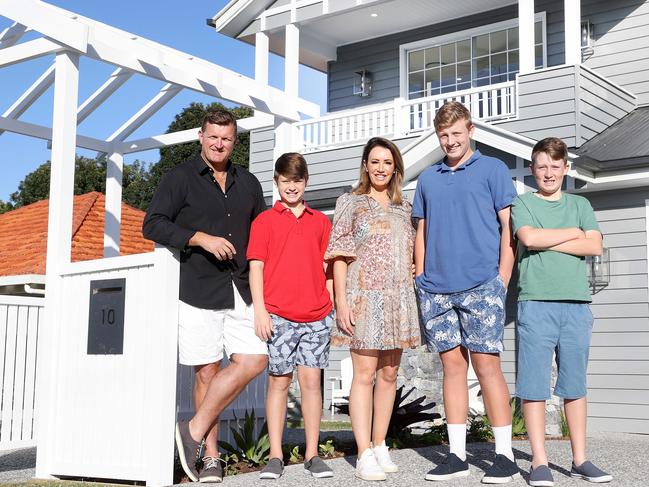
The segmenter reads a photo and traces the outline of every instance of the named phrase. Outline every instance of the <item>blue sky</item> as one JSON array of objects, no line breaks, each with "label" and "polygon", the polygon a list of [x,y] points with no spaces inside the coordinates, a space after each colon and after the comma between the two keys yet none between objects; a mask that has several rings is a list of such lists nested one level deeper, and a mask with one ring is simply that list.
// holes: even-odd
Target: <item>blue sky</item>
[{"label": "blue sky", "polygon": [[[96,0],[48,0],[52,4],[200,57],[248,76],[254,77],[254,47],[219,34],[206,25],[205,19],[213,16],[226,4],[227,0],[204,1],[142,0],[113,0],[109,2]],[[81,125],[78,133],[100,138],[106,138],[152,97],[157,93],[163,83],[135,75]],[[5,132],[0,137],[0,199],[7,201],[25,176],[51,157],[45,141]],[[53,62],[53,55],[0,69],[0,113],[4,112]],[[192,101],[210,102],[215,99],[185,89],[129,138],[163,133],[175,115]],[[79,97],[82,101],[101,85],[116,67],[88,59],[81,59]],[[326,80],[324,75],[308,68],[300,67],[300,96],[324,107],[326,103]],[[20,118],[24,121],[51,126],[53,87]],[[279,88],[283,88],[283,59],[271,55],[269,83]],[[149,162],[158,161],[158,150],[131,155],[125,159],[129,162],[136,158]],[[0,32],[13,22],[0,16]],[[78,154],[93,157],[94,153],[79,149]],[[36,36],[30,33],[25,40]]]}]

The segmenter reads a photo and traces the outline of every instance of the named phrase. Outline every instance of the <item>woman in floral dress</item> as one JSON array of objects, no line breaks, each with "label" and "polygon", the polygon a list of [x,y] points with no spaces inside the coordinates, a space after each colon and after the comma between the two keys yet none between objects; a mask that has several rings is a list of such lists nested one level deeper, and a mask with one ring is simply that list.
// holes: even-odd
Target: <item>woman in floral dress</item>
[{"label": "woman in floral dress", "polygon": [[369,140],[363,150],[359,186],[351,193],[342,195],[337,200],[332,230],[325,259],[333,263],[336,313],[338,327],[332,332],[332,345],[349,346],[353,365],[353,377],[349,402],[350,416],[358,450],[356,476],[366,480],[385,480],[385,472],[396,472],[399,468],[391,461],[385,440],[396,392],[396,380],[403,348],[417,347],[420,343],[420,333],[412,270],[415,231],[411,222],[411,204],[403,198],[401,190],[404,173],[403,162],[398,148],[389,140],[377,137]]}]

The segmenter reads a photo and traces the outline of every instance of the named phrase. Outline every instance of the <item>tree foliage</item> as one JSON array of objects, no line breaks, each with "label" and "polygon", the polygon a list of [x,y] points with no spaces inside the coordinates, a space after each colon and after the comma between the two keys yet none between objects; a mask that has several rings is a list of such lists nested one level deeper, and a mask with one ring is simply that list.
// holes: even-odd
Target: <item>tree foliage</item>
[{"label": "tree foliage", "polygon": [[[122,195],[123,201],[134,207],[146,210],[163,175],[171,168],[190,158],[200,154],[200,144],[195,142],[161,148],[159,161],[149,166],[137,160],[130,164],[125,164],[123,172]],[[0,213],[49,198],[49,190],[51,167],[49,160],[30,173],[19,184],[18,190],[12,194],[8,202],[0,201]],[[105,193],[106,159],[102,157],[98,159],[76,156],[75,161],[75,172],[74,195],[95,191]],[[207,111],[226,108],[218,102],[208,105],[200,103],[192,103],[177,114],[167,129],[167,133],[196,128],[200,126]],[[231,157],[233,163],[247,167],[249,155],[249,134],[245,133],[240,135]],[[230,109],[236,119],[252,116],[253,111],[246,106]]]}]

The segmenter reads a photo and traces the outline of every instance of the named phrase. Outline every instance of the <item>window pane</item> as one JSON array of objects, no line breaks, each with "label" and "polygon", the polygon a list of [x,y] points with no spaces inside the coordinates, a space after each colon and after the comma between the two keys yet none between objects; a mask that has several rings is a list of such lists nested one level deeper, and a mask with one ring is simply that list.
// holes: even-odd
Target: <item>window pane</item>
[{"label": "window pane", "polygon": [[484,78],[481,78],[475,81],[476,86],[482,86],[489,85],[490,83],[490,78],[488,77]]},{"label": "window pane", "polygon": [[457,65],[453,64],[448,66],[443,66],[441,72],[441,82],[442,86],[455,85],[456,83],[456,66]]},{"label": "window pane", "polygon": [[491,74],[493,75],[505,73],[508,71],[507,66],[507,53],[499,53],[501,54],[491,55]]},{"label": "window pane", "polygon": [[514,50],[516,51],[512,51],[508,52],[508,70],[511,72],[518,72],[519,70],[519,50]]},{"label": "window pane", "polygon": [[439,88],[440,84],[440,68],[434,68],[426,70],[426,89],[428,94],[431,94],[431,90]]},{"label": "window pane", "polygon": [[541,23],[540,21],[535,23],[535,35],[534,33],[535,40],[535,44],[539,44],[543,42],[542,33],[542,21]]},{"label": "window pane", "polygon": [[409,93],[409,99],[413,99],[423,97],[425,96],[425,93],[422,91],[418,91],[420,92]]},{"label": "window pane", "polygon": [[517,27],[513,28],[508,29],[508,49],[518,49],[519,46],[518,29]]},{"label": "window pane", "polygon": [[471,78],[471,66],[470,62],[466,62],[462,63],[457,63],[457,83],[470,82]]},{"label": "window pane", "polygon": [[543,47],[544,46],[540,45],[535,47],[535,66],[538,67],[543,67]]},{"label": "window pane", "polygon": [[469,39],[457,42],[457,58],[458,62],[461,61],[465,61],[470,60],[471,56],[471,44]]},{"label": "window pane", "polygon": [[450,43],[441,46],[441,62],[442,66],[455,63],[456,62],[455,47],[455,43]]},{"label": "window pane", "polygon": [[471,87],[471,83],[463,83],[457,85],[457,90],[463,90],[470,89]]},{"label": "window pane", "polygon": [[409,74],[409,86],[408,91],[412,93],[413,92],[424,91],[424,71]]},{"label": "window pane", "polygon": [[411,51],[409,54],[409,68],[408,68],[410,72],[419,70],[424,68],[424,50],[419,50],[417,51]]},{"label": "window pane", "polygon": [[491,47],[490,51],[492,54],[504,51],[507,49],[507,34],[506,30],[502,30],[495,32],[491,33]]},{"label": "window pane", "polygon": [[425,50],[425,58],[426,68],[430,68],[439,67],[440,63],[439,61],[440,53],[440,47],[434,47],[433,48],[429,48]]},{"label": "window pane", "polygon": [[509,81],[513,81],[517,78],[516,77],[517,72],[511,72],[508,76]]},{"label": "window pane", "polygon": [[474,60],[474,76],[477,78],[481,78],[490,75],[489,68],[489,56],[483,56],[485,57],[478,58]]},{"label": "window pane", "polygon": [[445,86],[441,88],[441,93],[447,93],[456,91],[456,85],[448,85],[450,86]]},{"label": "window pane", "polygon": [[473,37],[473,56],[476,57],[489,54],[489,34],[484,34],[484,35]]},{"label": "window pane", "polygon": [[491,84],[495,84],[505,82],[507,81],[507,75],[505,74],[501,74],[503,75],[493,76],[491,78]]}]

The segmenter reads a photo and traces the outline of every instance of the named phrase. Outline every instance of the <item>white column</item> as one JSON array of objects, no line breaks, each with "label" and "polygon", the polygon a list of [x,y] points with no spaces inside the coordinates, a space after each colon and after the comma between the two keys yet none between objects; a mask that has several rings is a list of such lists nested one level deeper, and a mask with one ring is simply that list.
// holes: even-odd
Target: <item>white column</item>
[{"label": "white column", "polygon": [[525,74],[535,71],[534,32],[534,0],[519,0],[518,4],[519,28],[519,56],[520,74]]},{"label": "white column", "polygon": [[572,65],[581,64],[581,17],[580,0],[564,0],[564,20],[565,42],[565,64]]},{"label": "white column", "polygon": [[[293,151],[293,142],[292,138],[293,128],[292,123],[280,118],[275,117],[274,134],[275,143],[273,151],[273,158],[271,170],[274,171],[274,164],[278,157],[282,155],[283,153]],[[275,185],[273,183],[273,205],[279,198],[279,194]]]},{"label": "white column", "polygon": [[285,28],[285,86],[284,90],[287,95],[297,97],[298,95],[299,58],[299,28],[294,24],[288,24]]},{"label": "white column", "polygon": [[257,32],[255,35],[255,73],[254,71],[255,80],[264,84],[268,84],[269,62],[269,36],[264,32]]},{"label": "white column", "polygon": [[104,241],[104,257],[120,256],[121,203],[122,197],[123,167],[123,154],[114,152],[109,155],[107,162],[106,187],[105,208]]},{"label": "white column", "polygon": [[57,400],[57,386],[56,382],[58,365],[57,352],[59,348],[60,330],[66,324],[59,319],[62,315],[61,304],[63,281],[60,269],[71,262],[71,247],[73,208],[73,197],[76,145],[79,67],[79,56],[75,53],[65,51],[56,54],[53,111],[50,188],[46,269],[46,289],[44,322],[38,348],[39,364],[37,374],[37,429],[38,452],[36,466],[36,476],[40,478],[49,477],[52,472],[50,468],[52,458],[55,454],[57,430],[56,406]]}]

